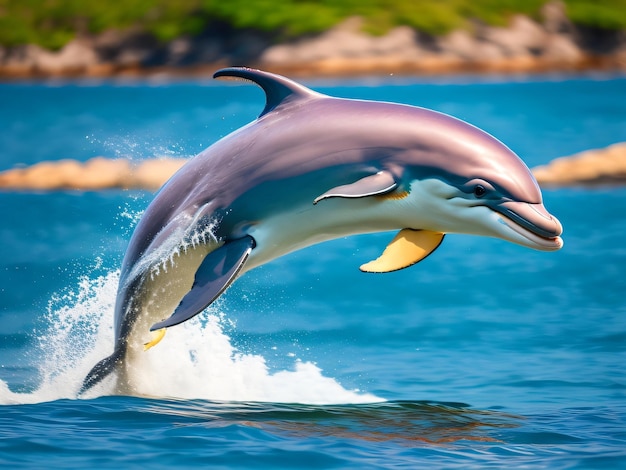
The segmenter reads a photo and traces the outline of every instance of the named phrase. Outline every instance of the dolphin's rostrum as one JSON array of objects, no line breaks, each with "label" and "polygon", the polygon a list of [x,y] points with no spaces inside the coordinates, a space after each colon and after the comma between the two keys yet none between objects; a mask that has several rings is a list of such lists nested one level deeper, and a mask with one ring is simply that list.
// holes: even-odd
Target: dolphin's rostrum
[{"label": "dolphin's rostrum", "polygon": [[[464,233],[496,237],[539,250],[552,251],[562,247],[560,222],[545,210],[539,186],[522,160],[497,139],[473,126],[442,113],[407,105],[335,98],[320,94],[284,77],[257,70],[236,67],[219,70],[214,77],[233,77],[257,83],[266,93],[266,105],[258,119],[217,142],[191,160],[166,183],[144,213],[133,234],[122,265],[115,310],[115,348],[113,354],[98,363],[85,378],[81,391],[86,391],[116,369],[120,391],[132,391],[132,381],[125,370],[125,359],[159,342],[166,328],[188,320],[206,308],[242,273],[292,251],[327,240],[353,234],[401,230],[378,259],[360,266],[365,272],[386,272],[405,268],[420,261],[439,247],[445,233]],[[146,337],[150,329],[160,333],[152,342]]]}]

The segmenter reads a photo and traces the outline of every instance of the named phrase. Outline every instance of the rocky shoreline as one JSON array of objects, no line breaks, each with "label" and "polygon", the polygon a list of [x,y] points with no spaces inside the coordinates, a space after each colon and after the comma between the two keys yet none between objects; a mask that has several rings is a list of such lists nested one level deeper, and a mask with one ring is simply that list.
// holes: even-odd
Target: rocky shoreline
[{"label": "rocky shoreline", "polygon": [[[69,190],[92,191],[107,189],[136,189],[156,191],[188,160],[180,158],[176,159],[169,158],[153,159],[135,162],[125,159],[109,159],[102,157],[96,157],[84,162],[73,160],[65,160],[42,162],[29,167],[10,169],[0,173],[0,190],[11,191],[46,191]],[[626,185],[626,142],[612,145],[604,149],[590,150],[572,156],[558,158],[546,165],[534,168],[533,172],[540,185],[547,188],[584,186],[589,187],[604,185]]]},{"label": "rocky shoreline", "polygon": [[539,21],[520,15],[514,16],[507,27],[495,27],[474,21],[471,30],[458,30],[442,37],[431,36],[408,27],[398,27],[381,36],[372,36],[362,32],[362,21],[356,16],[319,35],[302,38],[290,43],[278,44],[268,35],[253,31],[235,31],[224,25],[216,25],[197,37],[182,37],[165,44],[159,43],[153,36],[137,31],[109,31],[97,36],[83,36],[74,40],[57,52],[49,51],[34,45],[0,48],[0,78],[8,79],[60,77],[97,77],[165,74],[173,76],[205,75],[224,65],[243,64],[291,75],[335,76],[339,75],[378,74],[504,73],[560,71],[567,72],[593,69],[626,71],[626,31],[595,30],[574,25],[567,17],[562,3],[554,0],[543,7]]},{"label": "rocky shoreline", "polygon": [[161,187],[187,160],[182,158],[172,158],[152,159],[136,162],[124,158],[110,159],[103,157],[95,157],[85,162],[69,159],[54,161],[45,161],[27,167],[10,169],[0,173],[0,189],[7,190],[46,191],[69,190],[96,191],[106,189],[139,189],[155,191]]},{"label": "rocky shoreline", "polygon": [[552,160],[549,164],[533,168],[533,172],[539,184],[545,187],[598,186],[626,185],[626,142],[615,144],[603,149],[588,150],[568,157],[563,157]]},{"label": "rocky shoreline", "polygon": [[[283,44],[276,44],[266,35],[252,31],[235,31],[224,25],[217,25],[199,37],[183,37],[166,44],[159,43],[154,37],[138,31],[109,31],[98,36],[82,36],[55,53],[33,45],[4,48],[0,45],[0,79],[67,77],[96,77],[164,75],[168,77],[197,75],[204,77],[223,65],[244,64],[294,76],[341,76],[363,74],[527,73],[555,71],[570,72],[585,70],[626,70],[626,31],[599,31],[574,25],[567,17],[562,2],[552,1],[543,6],[539,22],[522,15],[514,16],[507,27],[495,27],[475,22],[471,31],[461,30],[439,37],[429,36],[408,27],[398,27],[381,36],[370,36],[362,31],[360,18],[351,18],[324,33]],[[185,159],[157,159],[135,163],[128,160],[97,157],[86,162],[67,160],[44,162],[25,168],[10,169],[0,173],[0,190],[96,190],[111,188],[156,190],[184,163]],[[626,142],[559,159],[533,170],[538,182],[545,187],[584,186],[626,183]]]}]

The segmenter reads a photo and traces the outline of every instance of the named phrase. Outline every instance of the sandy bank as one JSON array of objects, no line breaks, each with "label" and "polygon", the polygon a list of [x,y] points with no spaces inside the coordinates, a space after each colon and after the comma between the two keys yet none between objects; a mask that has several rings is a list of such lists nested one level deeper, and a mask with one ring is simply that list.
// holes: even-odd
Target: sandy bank
[{"label": "sandy bank", "polygon": [[186,161],[185,159],[155,159],[147,160],[136,163],[126,159],[109,159],[102,157],[96,157],[84,162],[69,159],[42,162],[28,167],[11,169],[0,173],[0,188],[10,190],[50,191],[57,190],[85,190],[89,191],[107,189],[144,189],[154,191],[161,187]]},{"label": "sandy bank", "polygon": [[[103,157],[97,157],[84,162],[65,160],[42,162],[29,167],[9,169],[0,173],[0,189],[7,190],[37,191],[72,190],[92,191],[106,189],[140,189],[154,191],[160,187],[185,163],[186,159],[152,159],[135,163],[125,159],[107,159]],[[626,184],[626,143],[619,143],[603,149],[590,150],[572,156],[558,158],[546,165],[534,168],[533,172],[540,185],[547,187],[611,185]]]},{"label": "sandy bank", "polygon": [[617,143],[606,148],[589,150],[567,157],[558,158],[545,165],[534,168],[533,172],[540,185],[547,187],[580,186],[615,185],[626,184],[626,143]]}]

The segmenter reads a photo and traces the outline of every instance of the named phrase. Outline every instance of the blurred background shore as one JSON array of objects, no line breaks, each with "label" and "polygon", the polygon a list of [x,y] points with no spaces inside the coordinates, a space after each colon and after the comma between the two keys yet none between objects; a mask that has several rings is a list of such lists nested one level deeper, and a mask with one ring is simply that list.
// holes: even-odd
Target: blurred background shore
[{"label": "blurred background shore", "polygon": [[[220,66],[247,65],[298,78],[402,75],[413,76],[437,76],[461,74],[508,76],[553,73],[565,75],[584,72],[623,73],[626,69],[626,0],[503,0],[424,0],[412,2],[401,0],[332,1],[198,0],[128,0],[117,3],[86,3],[75,0],[0,0],[0,81],[11,83],[27,80],[155,77],[167,80],[210,76]],[[39,163],[31,167],[5,168],[0,174],[0,188],[34,190],[128,188],[157,189],[185,160],[153,159],[142,163],[96,157],[90,161],[62,160]],[[616,135],[615,144],[605,149],[580,149],[581,155],[553,156],[556,160],[533,171],[541,185],[548,186],[624,184],[626,173],[626,135]]]},{"label": "blurred background shore", "polygon": [[498,2],[483,0],[427,1],[409,2],[403,0],[335,1],[285,1],[135,0],[107,4],[54,0],[1,0],[0,5],[0,77],[6,79],[38,77],[101,77],[127,75],[165,74],[175,76],[205,74],[219,66],[237,64],[269,69],[276,72],[299,76],[340,76],[360,74],[417,74],[607,70],[626,70],[626,5],[623,0],[588,1],[582,0],[509,0]]}]

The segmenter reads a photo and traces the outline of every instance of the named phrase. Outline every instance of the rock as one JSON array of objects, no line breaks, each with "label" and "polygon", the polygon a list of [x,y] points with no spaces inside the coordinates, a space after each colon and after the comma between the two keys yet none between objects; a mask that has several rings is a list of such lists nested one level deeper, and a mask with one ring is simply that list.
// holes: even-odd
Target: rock
[{"label": "rock", "polygon": [[37,70],[47,73],[57,75],[63,73],[78,73],[83,72],[88,68],[98,63],[99,59],[91,44],[85,40],[75,39],[66,44],[59,52],[51,52],[41,49],[39,50],[34,59],[34,65]]},{"label": "rock", "polygon": [[547,59],[556,63],[564,63],[575,64],[584,60],[585,56],[583,52],[575,43],[571,36],[564,34],[557,34],[548,36],[542,56]]},{"label": "rock", "polygon": [[462,30],[457,30],[441,38],[438,43],[440,48],[443,53],[448,53],[461,58],[470,62],[479,62],[499,60],[503,58],[504,54],[501,48],[490,42],[481,40],[472,35],[468,31]]},{"label": "rock", "polygon": [[4,65],[11,67],[25,67],[29,68],[34,66],[37,60],[37,57],[45,50],[38,46],[34,45],[20,45],[12,48],[7,51],[5,56]]},{"label": "rock", "polygon": [[128,31],[109,30],[92,39],[92,47],[102,62],[109,63],[113,63],[117,69],[131,68],[136,67],[143,67],[157,64],[159,60],[164,57],[164,46],[153,36],[147,33],[137,30],[132,29]]},{"label": "rock", "polygon": [[626,184],[626,142],[612,145],[604,149],[589,150],[572,156],[558,158],[546,165],[534,168],[533,172],[540,185],[551,186],[565,186],[611,184]]},{"label": "rock", "polygon": [[547,37],[545,30],[537,23],[525,16],[521,15],[515,15],[508,27],[484,27],[480,30],[479,34],[482,39],[500,48],[504,56],[510,57],[514,56],[537,55],[543,50]]},{"label": "rock", "polygon": [[22,171],[23,178],[22,187],[28,187],[34,189],[53,189],[72,188],[72,182],[78,179],[81,169],[80,164],[72,160],[63,160],[55,163],[51,162],[43,162],[34,166],[29,170]]},{"label": "rock", "polygon": [[135,188],[155,190],[164,184],[186,161],[185,159],[163,159],[147,160],[134,165],[128,159],[108,159],[101,157],[96,157],[83,163],[73,160],[64,160],[49,162],[42,162],[29,167],[4,171],[0,175],[0,188],[17,190],[98,190],[112,188]]},{"label": "rock", "polygon": [[63,160],[52,162],[42,162],[26,168],[6,171],[0,174],[0,187],[10,189],[49,190],[72,189],[99,189],[118,184],[109,177],[109,167],[116,162],[110,160],[105,163],[95,160],[89,168],[89,163],[83,164],[74,160]]},{"label": "rock", "polygon": [[379,55],[410,55],[419,56],[422,52],[419,42],[419,38],[415,30],[406,26],[401,26],[392,29],[387,34],[374,39],[371,43],[372,53]]},{"label": "rock", "polygon": [[128,187],[132,184],[129,177],[132,170],[130,162],[125,159],[107,159],[103,157],[96,157],[85,162],[81,169],[80,179],[72,181],[70,185],[77,189],[85,189],[96,190],[110,188],[124,188]]},{"label": "rock", "polygon": [[170,42],[167,46],[167,62],[170,64],[184,64],[191,55],[194,47],[192,39],[188,37],[182,37],[174,40]]},{"label": "rock", "polygon": [[541,15],[543,19],[543,25],[546,31],[547,32],[553,34],[572,34],[574,29],[573,25],[567,16],[565,4],[561,1],[556,0],[546,3],[541,9]]},{"label": "rock", "polygon": [[378,58],[408,61],[417,60],[424,52],[419,46],[416,32],[409,27],[399,27],[393,29],[383,36],[375,37],[366,34],[361,31],[362,22],[361,18],[351,18],[326,32],[312,38],[302,39],[293,43],[273,46],[265,50],[259,60],[265,66],[292,66],[296,64],[343,60],[350,61],[372,58]]},{"label": "rock", "polygon": [[64,46],[60,51],[53,52],[34,45],[17,46],[7,51],[3,62],[3,68],[28,73],[48,75],[75,74],[80,74],[99,63],[99,58],[88,39],[75,39]]},{"label": "rock", "polygon": [[155,58],[160,54],[159,45],[155,38],[147,34],[143,34],[139,33],[126,38],[123,45],[119,49],[114,61],[118,66],[123,68],[128,67],[136,67],[147,66],[155,63]]},{"label": "rock", "polygon": [[615,60],[619,65],[621,69],[626,69],[626,32],[622,32],[620,39],[620,44],[615,53]]},{"label": "rock", "polygon": [[162,186],[187,160],[183,159],[156,159],[154,160],[146,160],[142,162],[133,170],[128,187],[141,188],[151,190],[156,190]]},{"label": "rock", "polygon": [[193,48],[188,60],[187,63],[204,64],[212,64],[224,59],[223,46],[219,38],[209,37],[204,38],[195,38],[193,44]]},{"label": "rock", "polygon": [[[240,32],[234,34],[230,34],[229,37],[221,42],[221,59],[229,62],[238,64],[245,63],[257,62],[269,45],[268,39],[262,34],[249,31]],[[214,40],[216,36],[211,36]]]},{"label": "rock", "polygon": [[213,63],[219,60],[223,57],[223,49],[220,41],[213,38],[201,38],[183,37],[174,40],[166,46],[164,63],[169,66],[191,66],[201,64]]}]

